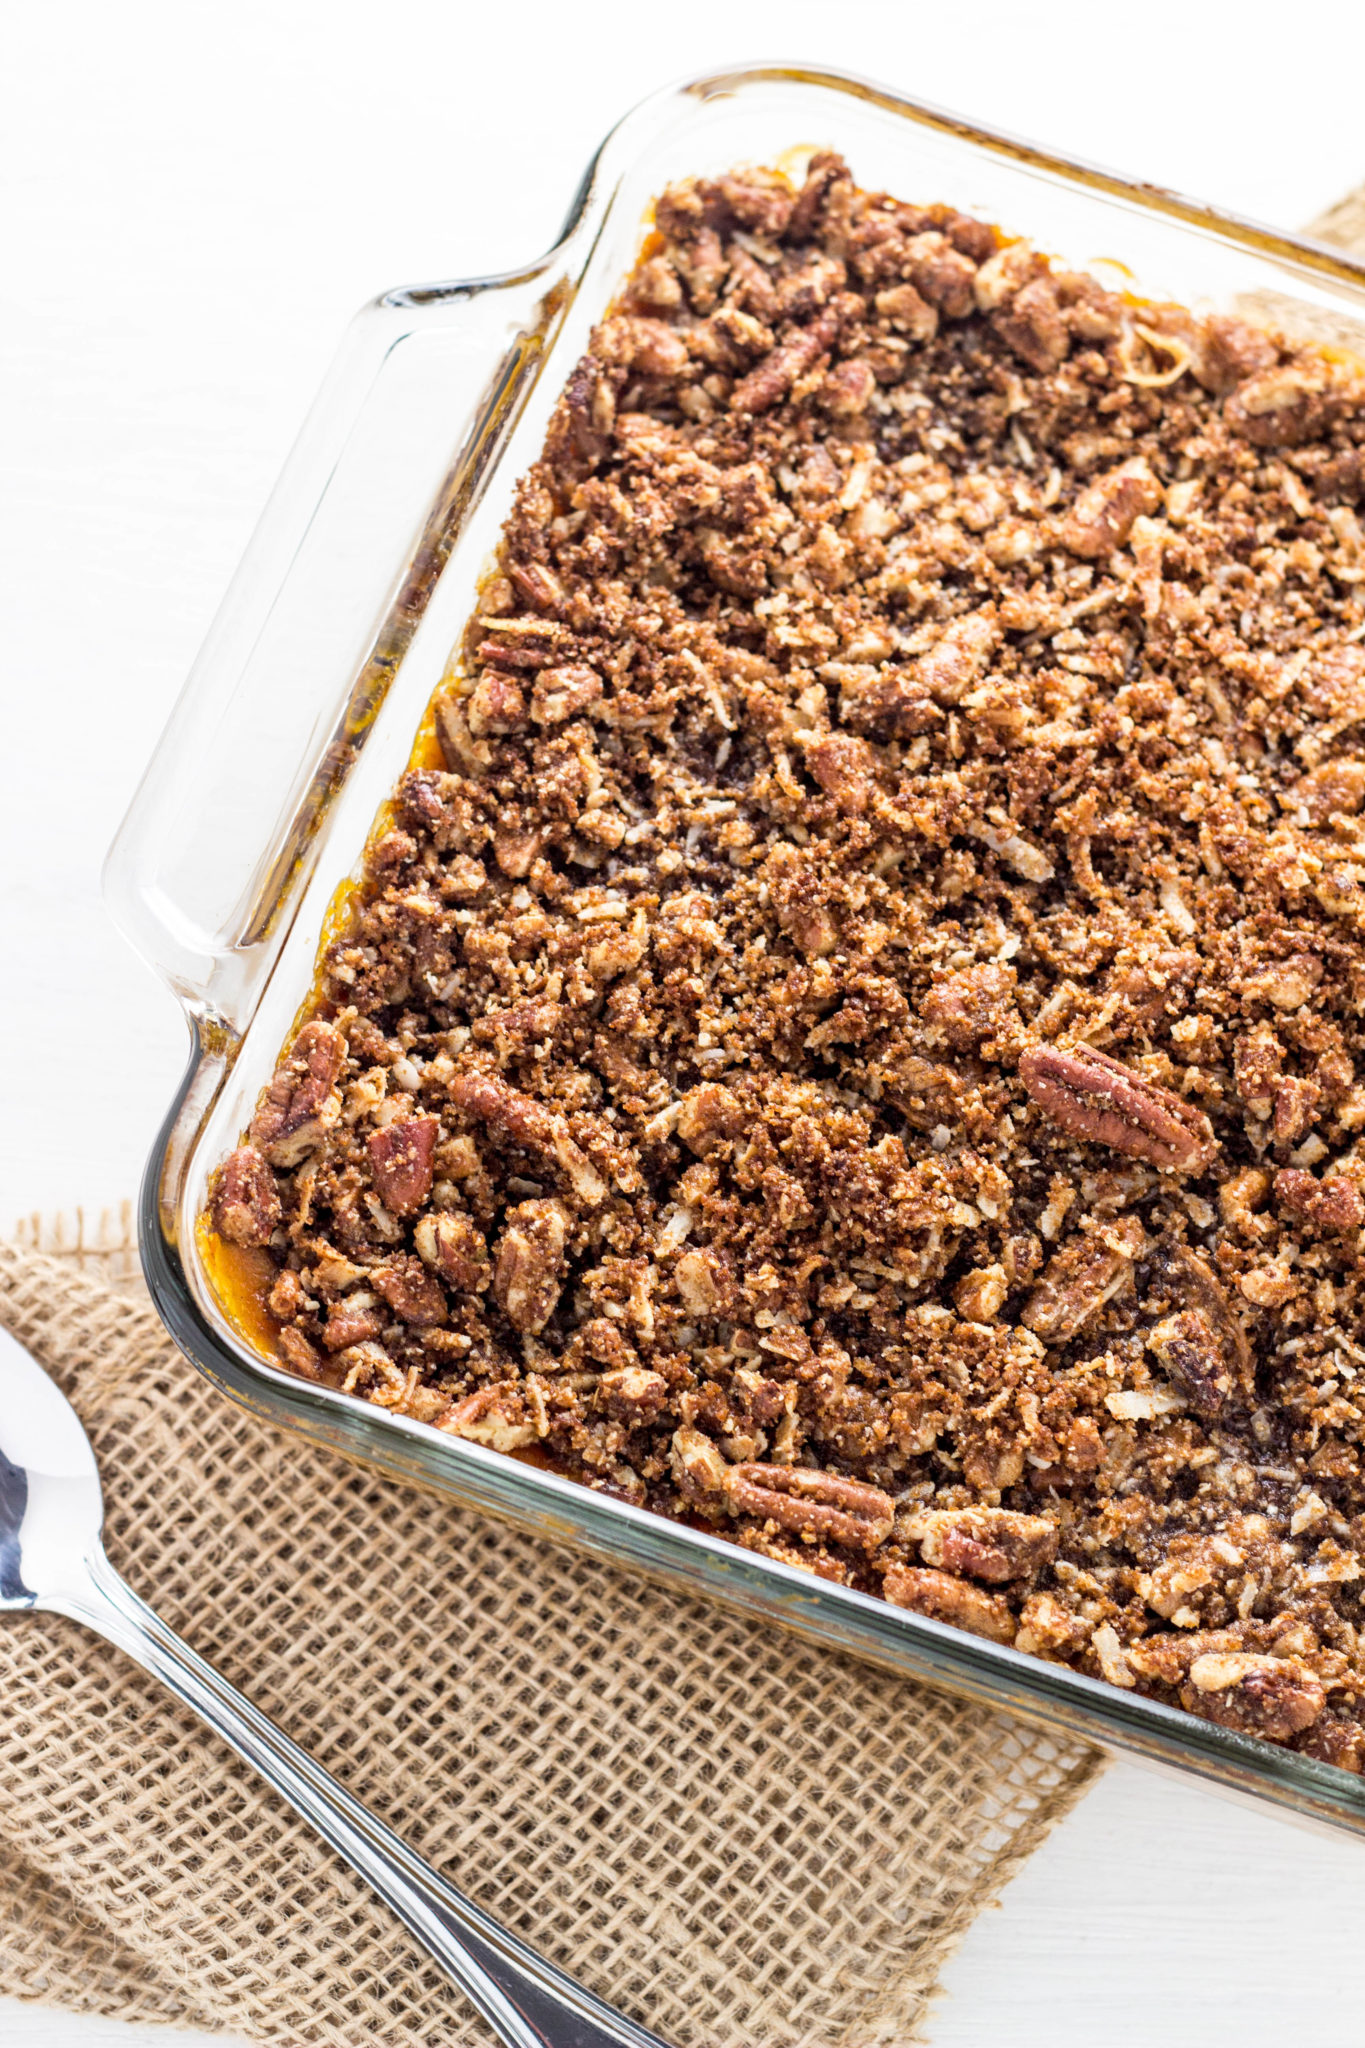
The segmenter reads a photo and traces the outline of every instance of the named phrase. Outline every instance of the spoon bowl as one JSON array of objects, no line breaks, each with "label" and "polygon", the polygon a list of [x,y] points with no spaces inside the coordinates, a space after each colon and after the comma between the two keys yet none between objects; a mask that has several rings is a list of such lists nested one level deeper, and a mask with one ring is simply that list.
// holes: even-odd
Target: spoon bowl
[{"label": "spoon bowl", "polygon": [[80,1420],[57,1386],[10,1333],[0,1330],[0,1611],[30,1608],[59,1587],[75,1592],[87,1575],[89,1558],[99,1550],[103,1515],[102,1492],[94,1453]]}]

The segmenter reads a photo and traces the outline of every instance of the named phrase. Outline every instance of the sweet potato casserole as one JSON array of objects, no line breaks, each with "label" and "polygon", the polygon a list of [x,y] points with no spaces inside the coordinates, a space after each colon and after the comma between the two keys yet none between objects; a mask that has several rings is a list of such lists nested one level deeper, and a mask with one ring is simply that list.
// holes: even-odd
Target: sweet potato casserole
[{"label": "sweet potato casserole", "polygon": [[642,259],[558,401],[542,457],[521,483],[482,602],[323,959],[311,1008],[213,1190],[211,1228],[266,1288],[274,1343],[292,1370],[931,1616],[1358,1771],[1364,1761],[1365,1301],[1358,1248],[1365,1215],[1365,729],[1365,381],[1350,361],[1237,321],[1115,295],[974,218],[859,190],[837,156],[816,155],[801,187],[752,169],[666,191]]}]

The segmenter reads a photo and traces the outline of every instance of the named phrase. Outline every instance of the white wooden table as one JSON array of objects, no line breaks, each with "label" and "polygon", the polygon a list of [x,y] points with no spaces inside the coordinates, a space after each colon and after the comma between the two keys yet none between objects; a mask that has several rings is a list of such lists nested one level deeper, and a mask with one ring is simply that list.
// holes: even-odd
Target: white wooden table
[{"label": "white wooden table", "polygon": [[[1195,0],[1158,18],[1073,0],[1022,8],[1007,0],[933,10],[893,0],[693,0],[678,12],[615,1],[530,15],[439,0],[199,0],[71,0],[9,13],[0,44],[0,643],[6,656],[0,765],[0,1073],[4,1078],[0,1225],[25,1211],[116,1203],[130,1192],[184,1056],[184,1031],[174,1007],[104,921],[96,881],[103,852],[348,315],[382,286],[505,267],[548,243],[589,151],[619,111],[670,76],[761,56],[824,61],[1271,221],[1299,222],[1365,175],[1365,129],[1358,120],[1365,33],[1359,6],[1328,0],[1298,29],[1282,10]],[[1279,2046],[1287,2038],[1349,2048],[1365,2039],[1365,1846],[1315,1836],[1118,1765],[967,1936],[930,2024],[931,2048]],[[0,2002],[0,2041],[131,2048],[141,2031]]]}]

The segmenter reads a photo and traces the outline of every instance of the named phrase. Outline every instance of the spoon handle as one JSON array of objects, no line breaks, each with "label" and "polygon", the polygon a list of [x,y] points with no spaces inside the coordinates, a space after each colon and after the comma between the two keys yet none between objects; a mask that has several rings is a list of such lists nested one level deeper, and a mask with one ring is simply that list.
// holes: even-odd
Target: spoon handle
[{"label": "spoon handle", "polygon": [[180,1638],[125,1584],[99,1548],[90,1559],[87,1583],[47,1604],[85,1624],[124,1651],[189,1706],[317,1830],[386,1903],[457,1984],[507,2048],[667,2048],[656,2035],[626,2019],[537,1955],[441,1878],[398,1837]]}]

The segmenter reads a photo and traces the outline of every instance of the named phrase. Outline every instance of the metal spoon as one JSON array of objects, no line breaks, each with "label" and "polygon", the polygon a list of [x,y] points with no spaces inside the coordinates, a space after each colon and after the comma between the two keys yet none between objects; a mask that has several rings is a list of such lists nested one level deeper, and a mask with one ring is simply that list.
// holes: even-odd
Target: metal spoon
[{"label": "metal spoon", "polygon": [[49,1610],[82,1622],[133,1658],[187,1704],[313,1826],[379,1895],[453,1979],[507,2048],[666,2048],[658,2037],[620,2015],[522,1944],[445,1881],[161,1621],[112,1569],[101,1545],[102,1495],[93,1451],[79,1418],[46,1372],[14,1338],[0,1329],[0,1613]]}]

